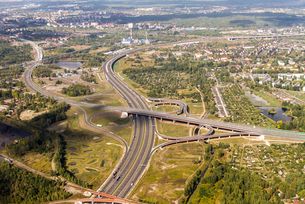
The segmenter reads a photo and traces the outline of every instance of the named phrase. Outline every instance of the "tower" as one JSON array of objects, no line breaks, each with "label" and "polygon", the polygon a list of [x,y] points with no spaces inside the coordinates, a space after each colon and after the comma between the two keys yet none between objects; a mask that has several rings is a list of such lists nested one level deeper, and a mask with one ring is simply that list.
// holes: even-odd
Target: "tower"
[{"label": "tower", "polygon": [[133,39],[133,30],[134,26],[133,23],[129,23],[128,26],[128,27],[130,30],[130,39]]}]

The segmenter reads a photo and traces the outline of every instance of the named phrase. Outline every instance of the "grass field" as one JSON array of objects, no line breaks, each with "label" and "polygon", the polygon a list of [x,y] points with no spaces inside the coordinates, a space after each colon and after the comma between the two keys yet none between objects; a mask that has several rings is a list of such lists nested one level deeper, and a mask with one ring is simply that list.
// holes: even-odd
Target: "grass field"
[{"label": "grass field", "polygon": [[178,110],[179,112],[180,108],[181,107],[175,106],[165,105],[157,106],[153,106],[152,104],[152,109],[158,111],[162,112],[166,112],[176,114]]},{"label": "grass field", "polygon": [[41,172],[51,175],[52,170],[51,163],[52,158],[52,154],[42,154],[34,152],[31,152],[21,157],[20,161],[30,167]]},{"label": "grass field", "polygon": [[268,102],[268,106],[275,107],[281,107],[281,101],[279,100],[274,96],[272,94],[262,90],[258,91],[254,91],[254,94],[262,98]]},{"label": "grass field", "polygon": [[94,115],[92,119],[92,121],[94,124],[98,124],[103,126],[103,127],[108,129],[110,131],[120,136],[126,140],[127,142],[131,141],[132,129],[132,120],[129,118],[122,119],[120,118],[120,114],[112,112],[101,112],[99,113]]},{"label": "grass field", "polygon": [[166,148],[160,151],[156,152],[152,159],[151,164],[148,170],[144,176],[134,190],[131,195],[131,199],[138,200],[143,202],[162,203],[170,203],[178,200],[183,193],[186,180],[192,175],[199,166],[203,157],[204,147],[202,143],[194,143],[192,144],[187,144],[174,146]]},{"label": "grass field", "polygon": [[84,135],[77,133],[70,133],[69,135],[65,133],[65,137],[67,144],[67,163],[69,170],[73,172],[80,179],[89,183],[93,185],[93,189],[97,189],[109,175],[120,158],[123,150],[120,144],[113,140],[96,135]]},{"label": "grass field", "polygon": [[189,127],[186,125],[177,124],[170,122],[166,122],[157,120],[157,128],[160,134],[167,135],[167,136],[180,137],[188,136],[190,134],[190,130],[191,130],[193,126],[189,126]]},{"label": "grass field", "polygon": [[73,109],[68,112],[69,117],[67,126],[69,127],[63,134],[67,143],[67,163],[69,170],[75,173],[78,178],[91,184],[92,184],[94,189],[98,188],[109,175],[121,157],[123,152],[123,147],[117,142],[110,138],[103,136],[103,135],[86,130],[80,128],[79,114],[75,114],[77,110]]}]

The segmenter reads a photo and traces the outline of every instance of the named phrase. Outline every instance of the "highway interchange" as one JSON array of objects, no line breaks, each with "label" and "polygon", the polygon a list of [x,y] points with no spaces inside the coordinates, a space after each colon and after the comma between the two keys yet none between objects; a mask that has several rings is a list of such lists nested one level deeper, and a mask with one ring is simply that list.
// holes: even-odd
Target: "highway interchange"
[{"label": "highway interchange", "polygon": [[[214,120],[196,118],[188,116],[187,105],[182,102],[160,99],[146,99],[133,90],[118,77],[113,69],[115,63],[122,58],[129,54],[139,51],[143,49],[126,50],[115,55],[104,64],[103,69],[106,79],[127,102],[129,107],[104,107],[98,104],[93,104],[84,102],[80,102],[51,93],[42,88],[33,82],[32,75],[33,69],[42,63],[43,54],[41,49],[35,43],[29,42],[35,48],[37,55],[35,62],[28,64],[23,76],[26,85],[30,90],[41,93],[42,95],[55,98],[56,100],[63,101],[72,105],[80,107],[83,111],[85,116],[85,121],[87,125],[116,140],[123,144],[125,148],[125,152],[121,160],[108,178],[98,190],[99,191],[108,193],[120,197],[127,197],[133,188],[142,176],[147,168],[152,155],[156,151],[160,148],[180,143],[194,142],[194,141],[243,136],[259,136],[264,135],[278,137],[282,139],[302,140],[305,141],[305,133],[262,128],[251,126],[222,122]],[[102,128],[99,128],[91,122],[86,112],[82,107],[99,107],[102,109],[107,109],[126,113],[133,116],[133,136],[131,144],[129,146],[125,140],[118,136]],[[169,141],[154,147],[156,129],[155,124],[156,119],[169,121],[202,127],[209,129],[208,134],[199,135],[190,137],[174,138],[166,136],[160,136]],[[158,103],[170,104],[172,103],[180,106],[179,115],[161,112],[152,111],[147,103],[151,101]],[[219,129],[232,132],[222,134],[214,134],[214,129]],[[185,116],[180,113],[185,113]]]}]

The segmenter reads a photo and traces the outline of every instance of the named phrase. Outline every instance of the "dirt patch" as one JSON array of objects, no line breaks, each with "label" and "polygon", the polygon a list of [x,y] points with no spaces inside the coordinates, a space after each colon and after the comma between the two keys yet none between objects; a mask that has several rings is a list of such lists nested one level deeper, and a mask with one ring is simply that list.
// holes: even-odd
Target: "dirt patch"
[{"label": "dirt patch", "polygon": [[20,115],[20,119],[23,121],[28,121],[33,119],[34,118],[47,112],[47,111],[36,112],[32,110],[27,110],[23,111]]}]

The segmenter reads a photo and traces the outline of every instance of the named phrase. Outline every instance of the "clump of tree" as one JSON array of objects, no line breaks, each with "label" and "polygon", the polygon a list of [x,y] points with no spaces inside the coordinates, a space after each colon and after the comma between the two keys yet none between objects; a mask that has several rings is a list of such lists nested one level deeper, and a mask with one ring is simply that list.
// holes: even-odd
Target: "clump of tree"
[{"label": "clump of tree", "polygon": [[22,66],[18,65],[12,65],[5,69],[0,69],[0,87],[2,88],[6,88],[10,89],[14,87],[22,87],[23,85],[23,83],[19,80],[17,79],[20,77],[24,70]]},{"label": "clump of tree", "polygon": [[84,60],[86,60],[85,65],[85,66],[90,67],[97,67],[102,66],[102,65],[105,60],[105,56],[104,55],[100,55],[98,52],[98,54],[86,56],[83,57]]},{"label": "clump of tree", "polygon": [[96,77],[91,73],[89,73],[85,71],[83,71],[81,75],[81,79],[87,82],[92,83],[98,83],[96,81]]},{"label": "clump of tree", "polygon": [[31,125],[36,127],[39,128],[45,128],[56,122],[63,120],[67,118],[66,113],[66,112],[70,107],[68,104],[64,103],[61,103],[54,105],[47,113],[40,115],[32,119],[30,122]]},{"label": "clump of tree", "polygon": [[33,151],[41,153],[51,151],[54,147],[54,139],[56,138],[53,133],[44,130],[47,128],[47,127],[56,122],[66,119],[66,112],[70,106],[64,103],[60,103],[62,104],[58,104],[54,107],[48,112],[44,114],[38,116],[34,118],[24,126],[25,130],[27,128],[32,133],[31,136],[20,139],[17,144],[11,144],[6,146],[7,152],[11,155],[17,156],[21,156],[25,154],[30,151]]},{"label": "clump of tree", "polygon": [[283,123],[285,122],[280,121],[277,123],[278,127],[279,128],[289,130],[298,130],[304,132],[305,130],[305,106],[303,105],[296,104],[292,104],[288,102],[283,102],[282,106],[284,107],[282,108],[287,110],[286,113],[288,113],[292,118],[292,120],[288,122]]},{"label": "clump of tree", "polygon": [[6,162],[0,160],[0,203],[43,203],[49,201],[65,199],[71,195],[63,189],[63,183],[59,181],[48,180],[40,176],[38,176],[24,170],[12,166]]},{"label": "clump of tree", "polygon": [[51,69],[48,67],[41,65],[34,69],[33,74],[37,77],[51,77],[52,73],[52,69]]},{"label": "clump of tree", "polygon": [[32,60],[32,54],[31,56],[32,50],[32,49],[30,45],[18,46],[14,46],[9,43],[10,42],[0,40],[0,66],[5,66],[5,67],[9,65],[22,63],[28,61]]},{"label": "clump of tree", "polygon": [[80,84],[73,84],[66,88],[63,88],[62,93],[72,97],[80,96],[89,95],[93,93],[90,88],[91,87]]}]

